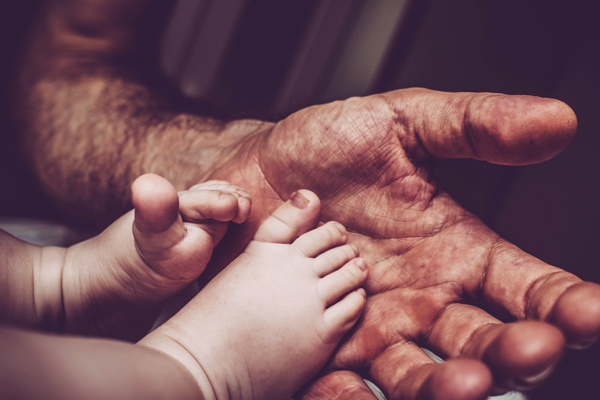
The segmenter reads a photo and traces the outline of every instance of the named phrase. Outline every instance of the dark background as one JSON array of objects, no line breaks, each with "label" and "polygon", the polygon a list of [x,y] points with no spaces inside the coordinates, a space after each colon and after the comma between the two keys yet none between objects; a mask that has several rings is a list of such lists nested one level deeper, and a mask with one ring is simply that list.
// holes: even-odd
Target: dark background
[{"label": "dark background", "polygon": [[[579,123],[578,135],[569,148],[553,160],[535,166],[505,167],[469,160],[442,160],[436,167],[436,174],[456,199],[504,237],[539,258],[591,281],[600,282],[598,251],[600,216],[599,158],[600,134],[600,7],[596,1],[480,0],[447,1],[443,0],[399,1],[396,6],[368,0],[322,1],[230,0],[181,1],[172,16],[180,22],[172,24],[165,35],[162,65],[172,82],[194,100],[189,104],[207,104],[232,116],[279,119],[302,107],[341,98],[415,86],[447,91],[479,91],[535,95],[560,99],[575,109]],[[44,198],[16,150],[15,132],[8,114],[11,69],[38,1],[27,0],[20,2],[0,2],[0,216],[34,218],[73,223]],[[584,352],[567,351],[557,371],[545,385],[529,394],[531,399],[600,399],[600,388],[595,379],[600,378],[600,349],[598,345]],[[398,12],[400,3],[406,4],[391,23],[381,20],[385,14],[373,12],[378,7],[391,7]],[[367,47],[358,40],[373,29],[381,30]],[[184,16],[193,14],[204,21],[185,29]],[[350,60],[366,60],[362,70]],[[379,47],[378,57],[363,52]],[[195,53],[212,56],[194,58]]]}]

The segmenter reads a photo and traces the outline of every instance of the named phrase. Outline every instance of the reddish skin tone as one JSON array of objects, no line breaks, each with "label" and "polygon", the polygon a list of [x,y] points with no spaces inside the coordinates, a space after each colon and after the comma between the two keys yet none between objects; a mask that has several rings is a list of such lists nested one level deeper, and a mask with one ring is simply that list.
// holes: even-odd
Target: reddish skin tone
[{"label": "reddish skin tone", "polygon": [[[254,154],[242,158],[256,160],[256,171],[260,171],[268,183],[260,193],[255,186],[253,195],[265,198],[283,198],[301,182],[322,197],[324,221],[335,218],[355,233],[349,237],[363,253],[370,266],[367,308],[353,334],[346,339],[329,366],[331,372],[306,390],[305,398],[318,398],[325,393],[340,393],[340,398],[352,398],[365,390],[358,376],[336,370],[354,370],[375,381],[390,398],[435,398],[428,382],[433,382],[439,395],[455,394],[457,398],[483,398],[488,394],[491,369],[497,390],[529,388],[539,383],[536,379],[557,362],[566,339],[557,327],[570,332],[571,345],[598,335],[598,285],[582,282],[572,275],[532,257],[497,236],[476,217],[464,210],[430,179],[421,164],[433,156],[457,156],[517,164],[542,161],[567,144],[575,131],[576,120],[570,109],[559,101],[523,96],[515,97],[481,94],[449,94],[412,89],[306,109],[289,117],[264,134],[265,144],[254,147]],[[427,347],[444,357],[467,357],[483,360],[490,369],[475,361],[459,360],[442,366],[434,365],[416,345]],[[525,321],[505,325],[480,308],[462,303],[469,301],[512,319],[550,319],[555,325]],[[310,152],[298,152],[299,141],[318,131],[328,132]],[[241,169],[247,175],[248,168],[231,164],[211,175],[235,181]],[[493,109],[507,110],[504,118],[489,118]],[[570,292],[581,292],[586,301],[574,302]],[[574,306],[586,308],[575,315],[566,309]],[[446,127],[442,131],[435,111],[444,110],[440,118]],[[489,132],[473,130],[486,122]],[[478,134],[471,142],[464,130]],[[422,103],[429,104],[428,113],[422,115]],[[256,206],[250,219],[259,220]],[[312,176],[336,177],[311,181]],[[505,161],[498,148],[511,155]],[[263,150],[277,147],[277,154]],[[412,121],[408,127],[397,122]],[[336,160],[352,160],[346,165]],[[542,125],[541,113],[547,116]]]},{"label": "reddish skin tone", "polygon": [[[484,398],[492,390],[533,387],[557,361],[565,344],[576,346],[593,342],[600,333],[600,287],[540,261],[499,237],[447,195],[429,175],[427,162],[436,158],[473,158],[500,164],[521,165],[542,162],[561,152],[573,138],[577,123],[573,110],[559,101],[528,96],[435,92],[422,89],[410,89],[307,108],[276,124],[240,120],[226,124],[200,117],[173,113],[162,106],[150,90],[134,82],[115,56],[127,55],[138,32],[131,28],[145,1],[58,1],[41,16],[54,24],[36,26],[20,78],[20,96],[16,101],[26,148],[33,154],[32,163],[48,192],[67,208],[89,214],[118,215],[128,202],[128,185],[140,173],[155,172],[174,182],[179,190],[206,179],[223,179],[249,190],[254,200],[250,218],[241,228],[230,230],[209,274],[215,272],[244,248],[261,220],[299,188],[311,189],[322,199],[322,221],[337,220],[349,228],[349,241],[357,246],[370,268],[367,307],[356,328],[348,335],[321,376],[304,390],[303,398],[373,399],[359,375],[372,379],[391,398]],[[456,359],[441,365],[434,364],[417,346],[428,347],[441,356]],[[94,41],[71,27],[84,25],[95,27]],[[488,314],[486,309],[511,321],[521,321],[505,325]],[[95,137],[95,142],[80,140],[84,137]],[[95,163],[84,162],[94,156]]]}]

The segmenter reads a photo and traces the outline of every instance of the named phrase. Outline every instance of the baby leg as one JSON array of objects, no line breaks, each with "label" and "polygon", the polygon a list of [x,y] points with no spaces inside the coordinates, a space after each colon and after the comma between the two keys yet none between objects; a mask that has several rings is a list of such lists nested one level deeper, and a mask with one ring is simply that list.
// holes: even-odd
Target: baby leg
[{"label": "baby leg", "polygon": [[254,239],[243,253],[217,276],[189,303],[179,313],[145,338],[139,343],[168,353],[186,366],[197,380],[206,398],[261,399],[288,398],[319,371],[329,358],[344,334],[354,325],[364,308],[366,294],[360,287],[367,279],[367,268],[354,247],[346,244],[347,233],[341,224],[330,222],[306,233],[317,224],[320,208],[319,198],[311,192],[302,190],[281,206],[259,227]]}]

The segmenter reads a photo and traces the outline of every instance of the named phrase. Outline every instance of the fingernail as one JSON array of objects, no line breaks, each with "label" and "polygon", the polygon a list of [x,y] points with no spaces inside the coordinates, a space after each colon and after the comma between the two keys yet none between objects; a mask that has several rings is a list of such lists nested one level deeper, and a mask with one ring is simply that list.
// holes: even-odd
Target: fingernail
[{"label": "fingernail", "polygon": [[362,270],[365,271],[367,269],[367,265],[366,264],[362,258],[359,258],[355,260],[355,264]]},{"label": "fingernail", "polygon": [[595,339],[592,340],[579,342],[567,345],[568,348],[579,350],[583,350],[588,348],[596,343],[598,341]]},{"label": "fingernail", "polygon": [[299,209],[303,209],[308,205],[309,201],[299,192],[294,192],[291,196],[290,200],[292,205]]},{"label": "fingernail", "polygon": [[552,365],[544,370],[538,374],[527,377],[516,377],[511,380],[511,389],[518,390],[528,390],[539,385],[549,377],[555,369],[555,365]]},{"label": "fingernail", "polygon": [[366,299],[367,295],[366,296],[366,291],[362,288],[358,288],[360,289],[356,289],[356,292],[360,294],[362,297]]},{"label": "fingernail", "polygon": [[357,247],[355,245],[351,244],[350,245],[350,246],[354,252],[357,257],[359,255],[359,251]]}]

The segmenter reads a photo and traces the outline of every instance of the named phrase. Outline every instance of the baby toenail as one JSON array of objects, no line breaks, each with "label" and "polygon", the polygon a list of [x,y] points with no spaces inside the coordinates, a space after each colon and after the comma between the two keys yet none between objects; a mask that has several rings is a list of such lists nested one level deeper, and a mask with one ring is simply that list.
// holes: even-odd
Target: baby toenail
[{"label": "baby toenail", "polygon": [[242,197],[244,197],[249,198],[249,194],[246,190],[239,188],[235,190],[235,192]]},{"label": "baby toenail", "polygon": [[346,234],[346,230],[344,226],[336,222],[334,224],[337,229],[338,229],[342,236],[345,236]]},{"label": "baby toenail", "polygon": [[355,264],[362,270],[365,271],[367,268],[366,264],[362,258],[359,258],[355,260]]},{"label": "baby toenail", "polygon": [[309,201],[299,192],[294,192],[291,196],[290,200],[292,205],[299,209],[303,209],[308,205]]}]

